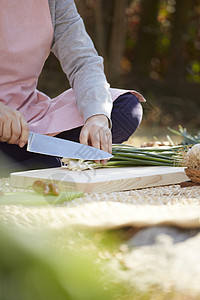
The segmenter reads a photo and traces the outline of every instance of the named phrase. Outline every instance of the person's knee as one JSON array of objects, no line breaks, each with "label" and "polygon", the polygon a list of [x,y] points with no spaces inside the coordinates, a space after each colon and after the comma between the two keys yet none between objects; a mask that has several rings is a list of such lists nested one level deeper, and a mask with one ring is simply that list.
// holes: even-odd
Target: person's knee
[{"label": "person's knee", "polygon": [[143,113],[143,109],[141,104],[137,98],[137,97],[133,95],[134,97],[133,102],[131,107],[130,124],[131,125],[132,123],[132,127],[133,131],[132,133],[137,129],[140,124],[142,120]]},{"label": "person's knee", "polygon": [[135,131],[138,127],[141,122],[143,113],[142,105],[141,105],[136,96],[130,93],[126,93],[117,98],[114,103],[111,117],[112,121],[112,127],[113,143],[121,143],[127,140]]}]

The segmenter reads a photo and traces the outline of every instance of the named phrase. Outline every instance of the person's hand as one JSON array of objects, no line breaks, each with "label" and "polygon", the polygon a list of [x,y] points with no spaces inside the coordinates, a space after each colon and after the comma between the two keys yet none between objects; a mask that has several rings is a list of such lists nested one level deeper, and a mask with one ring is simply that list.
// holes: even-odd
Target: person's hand
[{"label": "person's hand", "polygon": [[1,103],[0,104],[0,142],[6,142],[10,144],[18,144],[21,148],[27,143],[29,132],[29,128],[27,123],[23,115],[19,112]]},{"label": "person's hand", "polygon": [[[111,131],[109,128],[109,123],[108,118],[104,115],[94,115],[87,119],[84,126],[83,127],[80,134],[80,143],[94,147],[100,149],[109,153],[112,153],[112,138]],[[108,160],[102,160],[101,163],[106,165],[107,161]],[[95,162],[99,163],[99,160]]]}]

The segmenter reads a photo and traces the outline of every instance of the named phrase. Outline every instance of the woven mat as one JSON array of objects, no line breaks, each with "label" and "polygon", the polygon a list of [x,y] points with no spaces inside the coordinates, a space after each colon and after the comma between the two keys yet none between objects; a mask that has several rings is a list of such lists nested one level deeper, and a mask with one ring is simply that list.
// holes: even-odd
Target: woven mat
[{"label": "woven mat", "polygon": [[[84,197],[75,199],[73,201],[65,203],[61,206],[34,207],[12,206],[0,206],[0,221],[26,227],[33,227],[62,228],[71,224],[85,227],[101,229],[108,229],[133,225],[138,227],[162,224],[174,225],[187,228],[200,227],[200,187],[182,188],[178,185],[167,186],[122,192],[118,192],[99,194],[85,194]],[[20,191],[11,187],[8,179],[4,179],[0,181],[0,189],[7,191]]]},{"label": "woven mat", "polygon": [[170,206],[153,206],[146,205],[138,206],[116,202],[94,202],[92,203],[86,203],[77,207],[73,207],[69,208],[65,207],[49,207],[31,208],[16,206],[5,206],[0,208],[0,219],[3,223],[16,225],[20,227],[31,228],[52,228],[57,229],[67,227],[70,225],[75,225],[87,228],[96,229],[111,229],[129,226],[141,227],[145,226],[166,225],[172,225],[187,228],[193,228],[200,227],[200,207],[196,206],[182,207],[178,205]]}]

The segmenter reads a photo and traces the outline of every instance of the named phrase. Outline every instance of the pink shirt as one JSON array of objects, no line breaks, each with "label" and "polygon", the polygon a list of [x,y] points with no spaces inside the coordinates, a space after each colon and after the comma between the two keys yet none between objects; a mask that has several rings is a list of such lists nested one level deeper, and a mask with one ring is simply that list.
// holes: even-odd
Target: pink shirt
[{"label": "pink shirt", "polygon": [[[30,131],[46,134],[52,134],[84,125],[84,120],[77,107],[74,91],[70,89],[53,99],[42,93],[37,90],[37,82],[45,61],[50,52],[53,38],[53,30],[49,8],[48,0],[28,0],[24,0],[14,1],[2,0],[0,8],[0,101],[5,104],[19,111],[23,114],[29,125]],[[110,91],[113,101],[120,95],[128,91],[125,90],[110,89]],[[132,91],[143,102],[145,100],[138,92]]]}]

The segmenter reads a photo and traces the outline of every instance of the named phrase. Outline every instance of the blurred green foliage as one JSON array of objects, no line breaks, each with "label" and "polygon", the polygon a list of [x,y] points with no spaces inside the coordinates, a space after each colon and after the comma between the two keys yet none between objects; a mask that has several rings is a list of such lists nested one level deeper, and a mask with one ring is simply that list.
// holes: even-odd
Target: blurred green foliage
[{"label": "blurred green foliage", "polygon": [[[105,277],[102,276],[101,266],[95,263],[96,256],[89,248],[86,254],[81,251],[74,234],[71,234],[69,230],[52,232],[46,231],[26,230],[7,226],[0,224],[0,231],[0,300],[36,300],[44,299],[53,300],[57,299],[62,300],[80,300],[125,299],[129,299],[124,296],[125,288],[120,284],[115,284],[114,281],[114,274],[111,281],[111,273],[105,271]],[[73,238],[73,250],[68,246]]]},{"label": "blurred green foliage", "polygon": [[[0,223],[0,300],[41,300],[45,299],[52,300],[131,300],[168,300],[191,299],[196,300],[200,297],[194,297],[174,291],[173,288],[166,291],[155,285],[151,287],[136,288],[132,280],[129,281],[127,275],[119,277],[122,272],[117,264],[117,250],[124,239],[126,235],[126,229],[119,229],[112,232],[101,232],[81,229],[76,227],[72,227],[47,230],[21,227],[16,223],[19,218],[19,214],[13,221],[12,225],[4,224]],[[121,270],[127,271],[122,261]]]}]

